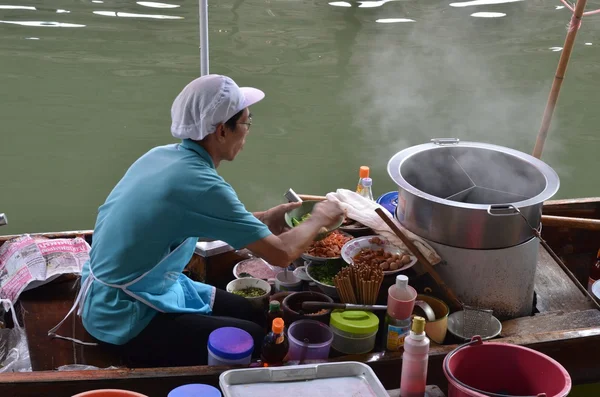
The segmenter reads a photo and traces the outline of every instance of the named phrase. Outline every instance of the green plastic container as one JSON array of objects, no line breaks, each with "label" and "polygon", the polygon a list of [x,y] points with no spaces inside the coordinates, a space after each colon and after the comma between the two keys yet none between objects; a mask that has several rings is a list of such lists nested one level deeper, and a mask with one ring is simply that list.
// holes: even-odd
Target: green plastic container
[{"label": "green plastic container", "polygon": [[334,335],[332,344],[332,348],[341,353],[348,354],[363,354],[372,351],[375,345],[377,332],[379,327],[379,319],[374,313],[363,311],[350,311],[336,310],[332,312],[330,320],[330,327]]}]

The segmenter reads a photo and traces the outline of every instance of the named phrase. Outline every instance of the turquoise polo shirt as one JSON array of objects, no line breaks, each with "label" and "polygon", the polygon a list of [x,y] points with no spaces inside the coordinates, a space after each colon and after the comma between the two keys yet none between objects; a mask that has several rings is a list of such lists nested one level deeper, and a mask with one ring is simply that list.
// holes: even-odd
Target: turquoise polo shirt
[{"label": "turquoise polo shirt", "polygon": [[89,276],[89,265],[96,278],[104,283],[122,285],[130,282],[159,265],[155,270],[131,287],[148,305],[120,289],[94,281],[89,290],[82,311],[83,324],[91,335],[104,342],[121,345],[138,335],[148,324],[159,310],[167,312],[187,312],[211,314],[215,291],[212,286],[193,281],[181,273],[192,256],[199,237],[224,241],[236,249],[242,248],[271,234],[269,228],[250,213],[239,200],[234,190],[217,172],[210,156],[201,146],[189,139],[179,143],[153,148],[134,163],[115,187],[99,210],[94,232],[89,262],[82,269],[82,285]]}]

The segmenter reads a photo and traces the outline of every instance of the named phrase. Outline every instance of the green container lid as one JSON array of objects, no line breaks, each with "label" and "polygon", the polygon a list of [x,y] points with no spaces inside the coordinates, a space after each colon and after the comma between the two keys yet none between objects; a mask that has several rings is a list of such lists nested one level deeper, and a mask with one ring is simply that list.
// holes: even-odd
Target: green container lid
[{"label": "green container lid", "polygon": [[331,314],[330,325],[342,331],[354,334],[369,334],[377,331],[379,324],[379,318],[374,314],[370,312],[353,310],[353,311],[334,310]]}]

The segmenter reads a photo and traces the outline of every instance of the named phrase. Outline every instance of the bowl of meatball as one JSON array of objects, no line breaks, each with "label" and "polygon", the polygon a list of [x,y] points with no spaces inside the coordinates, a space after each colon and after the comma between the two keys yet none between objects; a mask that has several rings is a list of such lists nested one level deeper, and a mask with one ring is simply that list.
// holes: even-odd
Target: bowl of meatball
[{"label": "bowl of meatball", "polygon": [[360,263],[364,263],[381,268],[384,272],[384,275],[393,275],[410,268],[418,261],[416,257],[394,245],[382,236],[372,235],[355,238],[347,242],[341,249],[341,255],[344,261],[351,265]]}]

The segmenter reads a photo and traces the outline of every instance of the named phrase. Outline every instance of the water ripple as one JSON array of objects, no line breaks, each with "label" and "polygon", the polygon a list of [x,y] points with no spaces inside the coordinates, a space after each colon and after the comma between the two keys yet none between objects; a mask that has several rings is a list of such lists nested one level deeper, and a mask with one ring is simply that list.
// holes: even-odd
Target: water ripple
[{"label": "water ripple", "polygon": [[150,14],[141,14],[124,12],[108,11],[93,11],[93,14],[105,16],[119,17],[130,18],[139,18],[162,19],[183,19],[183,17],[179,16],[162,15]]},{"label": "water ripple", "polygon": [[507,16],[506,15],[505,13],[495,12],[478,12],[471,14],[472,17],[487,18],[495,18]]},{"label": "water ripple", "polygon": [[377,19],[376,22],[379,23],[396,23],[411,22],[415,22],[414,20],[405,18],[385,18],[383,19]]},{"label": "water ripple", "polygon": [[337,7],[351,7],[353,6],[349,3],[344,1],[335,1],[337,2],[332,2],[328,3],[329,5]]},{"label": "water ripple", "polygon": [[176,4],[162,3],[155,2],[141,1],[136,2],[136,3],[142,6],[153,8],[177,8],[181,6]]},{"label": "water ripple", "polygon": [[36,7],[30,6],[11,5],[0,5],[0,9],[20,10],[36,10]]},{"label": "water ripple", "polygon": [[470,6],[487,5],[502,4],[506,3],[519,2],[524,0],[474,0],[472,1],[451,3],[450,6],[453,7],[465,7]]},{"label": "water ripple", "polygon": [[24,26],[47,27],[84,27],[87,25],[81,24],[76,24],[59,22],[51,21],[6,21],[0,20],[0,23],[9,24],[14,24]]}]

